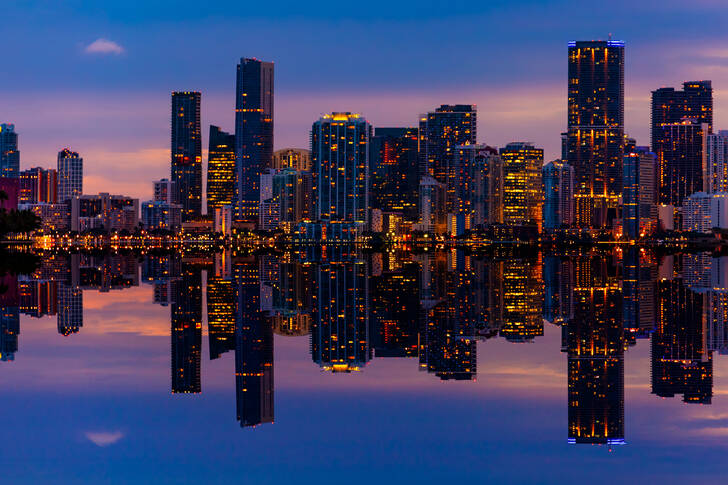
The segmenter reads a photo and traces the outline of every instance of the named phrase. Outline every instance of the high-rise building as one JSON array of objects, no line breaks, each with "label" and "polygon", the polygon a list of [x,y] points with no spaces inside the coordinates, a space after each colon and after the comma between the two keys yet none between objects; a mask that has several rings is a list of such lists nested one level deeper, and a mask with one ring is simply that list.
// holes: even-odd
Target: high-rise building
[{"label": "high-rise building", "polygon": [[728,192],[728,130],[722,130],[717,133],[709,134],[707,138],[706,154],[707,160],[707,185],[706,189],[709,193],[720,192]]},{"label": "high-rise building", "polygon": [[20,173],[20,184],[19,203],[45,203],[54,204],[58,202],[58,172],[53,169],[45,169],[38,167],[25,170]]},{"label": "high-rise building", "polygon": [[81,289],[64,282],[58,284],[58,307],[57,324],[58,332],[67,337],[73,333],[78,333],[79,329],[83,326],[83,293]]},{"label": "high-rise building", "polygon": [[541,175],[543,166],[543,149],[535,148],[533,144],[524,142],[514,142],[499,150],[503,166],[503,182],[502,186],[503,200],[503,223],[508,225],[525,226],[536,226],[540,231],[542,226],[543,192]]},{"label": "high-rise building", "polygon": [[311,218],[312,206],[312,177],[310,172],[296,170],[292,168],[283,168],[273,175],[272,182],[272,198],[276,200],[279,206],[279,222],[284,225],[294,224]]},{"label": "high-rise building", "polygon": [[175,203],[176,195],[175,183],[165,178],[158,180],[153,182],[154,197],[153,201],[159,202],[163,202],[169,204]]},{"label": "high-rise building", "polygon": [[176,195],[174,202],[182,205],[182,216],[184,221],[195,219],[201,215],[202,203],[202,151],[200,106],[201,102],[201,92],[172,92],[171,137],[171,178],[175,185]]},{"label": "high-rise building", "polygon": [[477,140],[477,109],[475,105],[442,105],[433,111],[420,116],[419,129],[419,149],[420,177],[429,176],[447,186],[448,212],[455,203],[455,189],[452,180],[454,176],[451,162],[456,146],[474,144]]},{"label": "high-rise building", "polygon": [[259,189],[260,176],[264,169],[271,167],[273,159],[274,67],[273,62],[264,62],[257,59],[242,58],[237,66],[235,127],[236,173],[236,195],[237,220],[257,223],[260,198]]},{"label": "high-rise building", "polygon": [[711,81],[690,81],[683,83],[683,90],[676,90],[671,87],[661,88],[652,92],[651,122],[651,147],[653,151],[657,151],[656,147],[665,144],[663,137],[664,133],[661,129],[662,125],[681,122],[685,117],[708,125],[707,133],[713,133],[713,108],[712,85]]},{"label": "high-rise building", "polygon": [[605,228],[618,216],[617,209],[622,190],[622,165],[624,137],[624,45],[623,41],[573,41],[568,44],[568,100],[567,163],[573,167],[575,177],[576,221],[581,227]]},{"label": "high-rise building", "polygon": [[188,264],[183,264],[181,279],[174,282],[174,302],[171,308],[171,365],[172,393],[201,393],[201,374],[202,304],[202,292],[201,269]]},{"label": "high-rise building", "polygon": [[624,172],[623,177],[623,230],[624,236],[631,240],[635,240],[650,234],[657,229],[658,216],[657,201],[657,193],[655,189],[656,159],[655,154],[644,149],[640,150],[635,149],[632,153],[625,153],[623,165]]},{"label": "high-rise building", "polygon": [[279,170],[290,168],[299,171],[311,171],[311,154],[309,149],[290,148],[274,151],[272,168]]},{"label": "high-rise building", "polygon": [[208,275],[207,282],[207,307],[209,347],[211,360],[217,359],[223,353],[235,349],[236,301],[236,288],[231,279],[216,275]]},{"label": "high-rise building", "polygon": [[358,114],[336,112],[322,117],[313,124],[311,135],[311,145],[313,172],[314,213],[312,218],[317,221],[367,224],[369,216],[369,145],[372,128],[368,121]]},{"label": "high-rise building", "polygon": [[418,213],[417,208],[419,180],[418,145],[418,128],[375,128],[375,134],[371,140],[371,188],[371,207],[387,212],[400,212],[409,220],[416,220]]},{"label": "high-rise building", "polygon": [[658,132],[655,145],[652,147],[657,156],[658,169],[659,203],[681,207],[685,198],[696,192],[704,191],[708,184],[707,178],[706,143],[710,125],[688,118],[679,122],[663,124],[656,128]]},{"label": "high-rise building", "polygon": [[235,192],[235,136],[222,131],[216,126],[210,125],[207,179],[207,215],[213,214],[215,208],[233,204]]},{"label": "high-rise building", "polygon": [[455,204],[451,208],[454,213],[465,215],[466,226],[473,229],[483,229],[487,224],[503,223],[503,161],[496,149],[486,145],[473,144],[457,146],[453,157],[454,184],[456,191]]},{"label": "high-rise building", "polygon": [[543,166],[544,207],[543,205],[543,228],[547,231],[552,231],[564,227],[571,226],[574,222],[574,171],[571,166],[558,160],[555,160]]},{"label": "high-rise building", "polygon": [[18,177],[20,169],[20,152],[18,148],[18,134],[16,133],[14,124],[0,124],[0,176],[5,177],[14,178]]},{"label": "high-rise building", "polygon": [[65,148],[58,153],[57,169],[58,175],[58,201],[63,203],[69,201],[72,197],[83,194],[83,160],[77,152],[72,152],[69,148]]}]

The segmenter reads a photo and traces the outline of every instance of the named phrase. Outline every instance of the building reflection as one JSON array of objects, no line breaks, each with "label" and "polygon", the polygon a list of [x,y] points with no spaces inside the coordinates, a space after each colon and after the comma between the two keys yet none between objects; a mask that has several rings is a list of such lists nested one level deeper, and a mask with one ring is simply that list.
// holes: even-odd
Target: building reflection
[{"label": "building reflection", "polygon": [[561,348],[567,359],[568,443],[615,445],[625,443],[625,353],[637,346],[650,349],[651,394],[665,398],[680,396],[685,403],[711,404],[713,396],[713,355],[728,354],[728,258],[705,253],[657,255],[644,247],[547,253],[511,248],[492,248],[478,254],[453,249],[418,253],[395,250],[370,255],[345,245],[307,247],[280,255],[183,253],[135,254],[46,254],[33,274],[0,275],[0,361],[13,361],[22,356],[20,337],[23,319],[56,318],[58,334],[75,339],[96,322],[84,319],[84,294],[124,291],[141,283],[151,285],[150,300],[169,309],[171,386],[172,394],[201,394],[205,348],[211,361],[234,359],[237,421],[244,429],[275,421],[274,345],[276,339],[307,339],[311,364],[322,371],[322,380],[347,378],[345,374],[399,359],[424,372],[422,377],[471,385],[478,375],[478,353],[483,358],[497,341],[519,352],[560,326]]}]

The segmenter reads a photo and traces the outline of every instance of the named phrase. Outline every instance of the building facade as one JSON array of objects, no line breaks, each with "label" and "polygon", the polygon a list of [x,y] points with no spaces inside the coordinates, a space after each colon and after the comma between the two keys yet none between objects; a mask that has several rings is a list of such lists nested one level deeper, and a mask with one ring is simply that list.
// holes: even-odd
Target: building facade
[{"label": "building facade", "polygon": [[682,122],[662,124],[658,129],[657,144],[652,147],[657,156],[658,167],[659,203],[667,205],[681,206],[684,199],[694,193],[704,191],[708,187],[707,174],[707,137],[710,125],[686,117]]},{"label": "building facade", "polygon": [[559,159],[546,164],[543,168],[544,203],[543,210],[543,230],[550,231],[573,225],[574,221],[574,172],[572,167],[566,163],[562,163]]},{"label": "building facade", "polygon": [[655,189],[656,171],[656,155],[645,149],[641,151],[633,151],[625,154],[623,165],[624,169],[623,184],[623,234],[627,239],[634,240],[650,234],[656,230],[658,218],[657,207],[657,193]]},{"label": "building facade", "polygon": [[708,125],[708,133],[713,133],[713,108],[712,85],[711,81],[690,81],[683,83],[683,90],[676,90],[671,87],[660,88],[652,92],[651,115],[651,146],[654,152],[656,147],[665,144],[664,133],[661,129],[662,125],[681,122],[685,117]]},{"label": "building facade", "polygon": [[15,124],[0,124],[0,176],[5,177],[14,178],[18,177],[20,169],[20,152],[18,148],[18,135],[15,131]]},{"label": "building facade", "polygon": [[503,224],[519,226],[536,226],[540,232],[542,227],[543,205],[542,171],[544,154],[543,149],[537,148],[532,143],[520,142],[509,143],[505,148],[500,149],[500,155],[503,165]]},{"label": "building facade", "polygon": [[57,165],[58,181],[58,201],[64,203],[68,201],[72,198],[83,193],[83,160],[77,152],[73,152],[69,149],[65,148],[58,153]]},{"label": "building facade", "polygon": [[210,125],[207,179],[207,213],[212,214],[216,208],[233,204],[235,192],[235,136],[222,131],[216,126]]},{"label": "building facade", "polygon": [[171,141],[171,174],[176,194],[174,202],[181,204],[183,208],[182,215],[184,221],[192,220],[201,216],[202,202],[202,151],[200,105],[201,101],[201,92],[172,92]]},{"label": "building facade", "polygon": [[20,186],[19,201],[22,203],[45,203],[54,204],[58,202],[58,174],[57,170],[37,167],[20,172]]},{"label": "building facade", "polygon": [[371,140],[371,199],[372,207],[387,212],[400,212],[409,220],[416,220],[418,213],[417,207],[419,180],[418,143],[418,128],[375,128],[374,135]]},{"label": "building facade", "polygon": [[287,168],[291,168],[298,171],[311,171],[311,154],[309,149],[293,148],[287,148],[285,149],[274,151],[272,168],[279,170]]},{"label": "building facade", "polygon": [[712,133],[707,135],[706,148],[707,181],[708,186],[706,188],[709,193],[720,192],[728,192],[728,130],[722,130],[717,133]]}]

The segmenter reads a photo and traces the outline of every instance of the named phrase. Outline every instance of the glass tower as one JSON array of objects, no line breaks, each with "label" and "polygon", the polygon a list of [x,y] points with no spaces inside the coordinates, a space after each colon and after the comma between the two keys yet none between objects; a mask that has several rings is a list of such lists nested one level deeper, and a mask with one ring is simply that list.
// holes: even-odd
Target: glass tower
[{"label": "glass tower", "polygon": [[210,126],[207,183],[207,213],[212,214],[215,208],[233,204],[233,200],[235,189],[234,183],[235,171],[235,136],[222,131],[216,126]]},{"label": "glass tower", "polygon": [[14,124],[0,124],[0,176],[13,178],[18,177],[19,173],[20,159],[20,153],[18,149],[18,136],[15,130]]},{"label": "glass tower", "polygon": [[176,198],[174,202],[182,205],[182,214],[183,222],[201,216],[202,184],[202,154],[200,109],[201,97],[200,92],[172,92],[171,140],[171,168],[172,180],[175,184]]}]

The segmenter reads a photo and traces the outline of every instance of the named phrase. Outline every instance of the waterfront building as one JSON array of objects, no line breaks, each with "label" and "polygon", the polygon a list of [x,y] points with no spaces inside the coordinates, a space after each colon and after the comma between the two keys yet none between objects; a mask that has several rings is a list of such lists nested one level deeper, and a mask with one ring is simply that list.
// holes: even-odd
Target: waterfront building
[{"label": "waterfront building", "polygon": [[123,230],[132,231],[137,228],[139,220],[139,200],[121,195],[113,195],[106,193],[101,193],[97,195],[76,195],[70,201],[70,230],[79,232],[90,229],[102,229],[106,231],[119,231]]},{"label": "waterfront building", "polygon": [[728,192],[728,130],[722,130],[717,133],[708,134],[706,141],[707,186],[706,189],[709,193],[720,192]]},{"label": "waterfront building", "polygon": [[182,216],[184,222],[200,217],[202,206],[202,151],[200,105],[201,101],[201,92],[172,92],[171,139],[171,179],[174,183],[175,195],[174,202],[182,205]]},{"label": "waterfront building", "polygon": [[571,166],[558,160],[555,160],[550,162],[543,167],[543,180],[544,194],[543,217],[543,227],[545,231],[553,231],[563,227],[568,227],[574,224],[574,171]]},{"label": "waterfront building", "polygon": [[417,207],[419,182],[418,141],[418,128],[375,128],[374,135],[371,139],[371,182],[370,187],[372,208],[379,209],[385,212],[400,212],[409,220],[416,220],[418,213]]},{"label": "waterfront building", "polygon": [[215,209],[219,207],[232,205],[235,193],[235,136],[222,131],[216,126],[211,125],[209,136],[208,166],[207,175],[207,215],[213,214]]},{"label": "waterfront building", "polygon": [[503,212],[502,222],[507,225],[520,226],[536,226],[540,232],[542,227],[543,205],[542,171],[543,165],[543,149],[537,148],[532,143],[520,142],[514,142],[499,150],[503,168],[502,198]]},{"label": "waterfront building", "polygon": [[274,152],[273,159],[272,168],[279,170],[289,168],[297,171],[310,172],[312,168],[311,161],[311,153],[309,149],[293,148],[286,148]]},{"label": "waterfront building", "polygon": [[62,203],[67,203],[72,197],[83,194],[83,160],[77,152],[73,152],[69,149],[65,148],[58,153],[57,165],[58,181],[58,201]]},{"label": "waterfront building", "polygon": [[632,241],[653,233],[657,228],[658,217],[657,200],[657,193],[655,189],[656,171],[656,155],[644,149],[640,150],[636,149],[630,153],[625,152],[623,166],[624,170],[623,181],[623,235]]},{"label": "waterfront building", "polygon": [[666,205],[681,206],[685,198],[696,192],[705,191],[708,186],[707,173],[707,137],[709,130],[709,125],[690,118],[686,118],[679,122],[662,124],[656,127],[657,133],[656,145],[652,147],[657,156],[658,167],[659,203]]},{"label": "waterfront building", "polygon": [[693,81],[683,82],[683,90],[676,90],[671,87],[663,87],[652,92],[651,105],[651,146],[653,151],[657,151],[656,147],[669,144],[669,141],[664,138],[665,134],[661,128],[665,124],[679,123],[686,118],[692,119],[699,123],[708,124],[707,133],[713,133],[713,93],[711,80],[705,81]]},{"label": "waterfront building", "polygon": [[144,202],[141,207],[141,219],[144,226],[147,230],[153,230],[158,229],[172,231],[176,231],[181,227],[182,221],[182,206],[179,204],[171,204],[164,201],[153,200]]},{"label": "waterfront building", "polygon": [[41,203],[56,204],[58,201],[58,172],[54,169],[44,169],[39,167],[35,167],[20,172],[20,184],[19,203]]},{"label": "waterfront building", "polygon": [[15,129],[15,125],[2,123],[0,126],[0,177],[18,178],[20,168],[20,152],[18,148],[18,135]]},{"label": "waterfront building", "polygon": [[175,204],[176,194],[175,183],[168,179],[164,178],[153,182],[153,201],[162,202],[169,204]]}]

